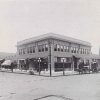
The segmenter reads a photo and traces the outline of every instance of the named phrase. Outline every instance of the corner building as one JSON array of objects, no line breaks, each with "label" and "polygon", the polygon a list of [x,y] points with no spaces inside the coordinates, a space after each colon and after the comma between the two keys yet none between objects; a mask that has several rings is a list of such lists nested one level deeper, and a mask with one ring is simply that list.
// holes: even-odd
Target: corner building
[{"label": "corner building", "polygon": [[19,66],[23,67],[23,64],[28,62],[27,61],[28,59],[29,63],[29,67],[27,68],[31,67],[35,70],[37,70],[39,67],[39,59],[41,59],[40,62],[41,71],[43,70],[50,71],[50,75],[54,72],[62,71],[64,65],[65,70],[75,70],[78,66],[78,62],[80,59],[85,61],[88,62],[89,62],[90,58],[89,58],[91,54],[91,44],[88,42],[72,38],[56,34],[52,33],[47,33],[49,34],[40,35],[42,36],[35,37],[18,42],[17,45],[18,60]]}]

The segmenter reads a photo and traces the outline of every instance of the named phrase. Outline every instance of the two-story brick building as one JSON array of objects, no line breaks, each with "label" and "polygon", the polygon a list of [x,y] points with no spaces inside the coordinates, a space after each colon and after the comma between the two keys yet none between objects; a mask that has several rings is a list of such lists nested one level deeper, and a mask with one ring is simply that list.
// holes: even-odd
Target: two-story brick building
[{"label": "two-story brick building", "polygon": [[[88,42],[72,38],[56,34],[52,33],[47,33],[49,34],[40,35],[42,36],[35,37],[21,41],[20,40],[17,44],[17,50],[19,66],[22,65],[28,61],[28,65],[32,67],[33,67],[34,70],[37,70],[39,67],[40,66],[42,71],[43,70],[50,70],[50,76],[52,72],[62,71],[64,66],[65,70],[75,70],[77,68],[77,64],[79,59],[84,60],[89,62],[91,53],[91,44]],[[40,62],[40,65],[39,64]]]}]

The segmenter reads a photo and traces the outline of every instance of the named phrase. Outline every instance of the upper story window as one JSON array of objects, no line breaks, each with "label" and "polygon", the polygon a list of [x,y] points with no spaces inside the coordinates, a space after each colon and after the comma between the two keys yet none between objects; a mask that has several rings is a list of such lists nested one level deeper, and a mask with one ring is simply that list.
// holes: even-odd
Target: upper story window
[{"label": "upper story window", "polygon": [[19,48],[18,54],[21,55],[21,50]]},{"label": "upper story window", "polygon": [[87,54],[90,54],[90,52],[87,48]]},{"label": "upper story window", "polygon": [[32,53],[32,47],[29,47],[29,53]]},{"label": "upper story window", "polygon": [[78,55],[80,51],[78,47],[77,50]]},{"label": "upper story window", "polygon": [[66,49],[67,52],[69,52],[69,46],[67,46]]},{"label": "upper story window", "polygon": [[48,45],[46,43],[45,47],[45,51],[48,51]]},{"label": "upper story window", "polygon": [[78,47],[76,47],[76,53],[78,53]]},{"label": "upper story window", "polygon": [[28,46],[27,51],[28,55],[30,53],[35,53],[35,47],[33,46],[34,47],[29,47]]},{"label": "upper story window", "polygon": [[39,45],[38,48],[38,52],[42,52],[42,45]]},{"label": "upper story window", "polygon": [[58,44],[54,45],[54,51],[57,51],[57,45]]},{"label": "upper story window", "polygon": [[27,52],[29,55],[30,51],[29,46],[27,49]]},{"label": "upper story window", "polygon": [[38,52],[44,52],[45,50],[45,45],[39,45],[38,48]]},{"label": "upper story window", "polygon": [[74,49],[75,48],[71,47],[71,53],[74,53]]},{"label": "upper story window", "polygon": [[61,47],[61,52],[63,52],[63,48],[64,50],[63,46],[59,46]]},{"label": "upper story window", "polygon": [[76,47],[73,48],[74,51],[72,52],[76,53]]},{"label": "upper story window", "polygon": [[32,51],[34,54],[35,52],[35,46],[33,46]]},{"label": "upper story window", "polygon": [[25,54],[25,48],[22,49],[23,54]]},{"label": "upper story window", "polygon": [[89,54],[89,50],[87,49],[81,48],[78,50],[80,54]]},{"label": "upper story window", "polygon": [[87,54],[87,50],[85,48],[85,54]]},{"label": "upper story window", "polygon": [[66,46],[63,47],[65,53],[67,50]]},{"label": "upper story window", "polygon": [[85,54],[85,49],[83,49],[83,54]]},{"label": "upper story window", "polygon": [[19,53],[18,51],[19,55],[25,54],[25,48],[21,49],[19,49]]},{"label": "upper story window", "polygon": [[80,48],[80,54],[82,54],[82,48]]},{"label": "upper story window", "polygon": [[57,51],[60,51],[60,45],[57,45]]}]

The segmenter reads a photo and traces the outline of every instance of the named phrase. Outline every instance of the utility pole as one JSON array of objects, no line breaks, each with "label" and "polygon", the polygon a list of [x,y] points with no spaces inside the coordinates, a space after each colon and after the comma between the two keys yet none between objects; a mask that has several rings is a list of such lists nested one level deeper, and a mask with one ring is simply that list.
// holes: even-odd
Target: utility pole
[{"label": "utility pole", "polygon": [[63,66],[63,77],[65,74],[65,65],[64,67],[65,58],[62,58]]},{"label": "utility pole", "polygon": [[49,49],[48,62],[50,70],[50,78],[52,74],[51,69],[51,40],[49,39],[48,41]]}]

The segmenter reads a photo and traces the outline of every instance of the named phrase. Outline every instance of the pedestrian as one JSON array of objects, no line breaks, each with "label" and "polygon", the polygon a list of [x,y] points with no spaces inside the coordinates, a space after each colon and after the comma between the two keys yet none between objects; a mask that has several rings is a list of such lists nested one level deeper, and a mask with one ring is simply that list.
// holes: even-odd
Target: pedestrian
[{"label": "pedestrian", "polygon": [[13,72],[14,65],[12,61],[11,66],[11,71]]}]

